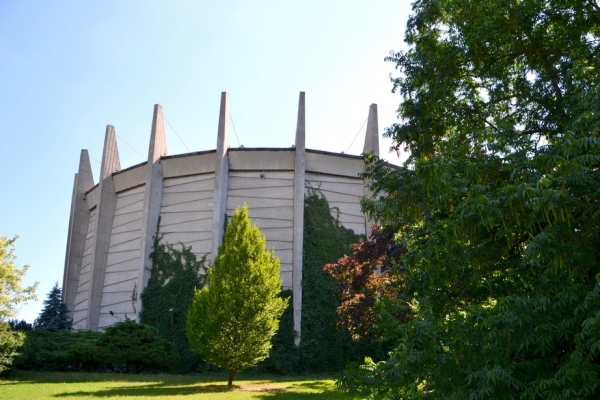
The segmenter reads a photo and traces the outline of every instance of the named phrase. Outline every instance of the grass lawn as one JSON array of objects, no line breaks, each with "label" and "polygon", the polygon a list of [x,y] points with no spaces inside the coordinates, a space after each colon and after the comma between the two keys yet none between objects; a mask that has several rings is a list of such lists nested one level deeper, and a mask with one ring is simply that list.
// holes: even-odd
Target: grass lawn
[{"label": "grass lawn", "polygon": [[347,395],[336,392],[334,381],[326,377],[286,377],[274,376],[244,377],[234,380],[234,390],[228,390],[226,376],[143,375],[133,375],[94,373],[45,373],[15,372],[9,377],[0,379],[0,399],[6,400],[13,399],[86,399],[119,397],[141,399],[157,397],[164,399],[269,399],[359,399],[360,397]]}]

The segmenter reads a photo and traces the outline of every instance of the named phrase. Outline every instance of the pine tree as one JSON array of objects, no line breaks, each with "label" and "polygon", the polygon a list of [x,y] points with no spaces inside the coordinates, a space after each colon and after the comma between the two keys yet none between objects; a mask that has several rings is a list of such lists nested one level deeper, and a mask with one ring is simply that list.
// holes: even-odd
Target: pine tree
[{"label": "pine tree", "polygon": [[191,347],[211,363],[229,371],[228,386],[231,387],[235,373],[252,366],[268,357],[272,338],[277,331],[282,313],[287,306],[288,300],[278,296],[281,290],[280,261],[272,251],[266,250],[266,240],[256,225],[252,227],[248,214],[248,210],[246,206],[236,209],[224,235],[224,243],[220,247],[213,265],[207,270],[206,285],[197,291],[187,316],[187,334]]},{"label": "pine tree", "polygon": [[57,282],[48,294],[48,299],[44,301],[44,307],[37,319],[34,322],[34,329],[39,330],[45,330],[54,332],[61,331],[68,331],[72,330],[72,321],[69,316],[69,312],[66,305],[62,300],[62,291]]}]

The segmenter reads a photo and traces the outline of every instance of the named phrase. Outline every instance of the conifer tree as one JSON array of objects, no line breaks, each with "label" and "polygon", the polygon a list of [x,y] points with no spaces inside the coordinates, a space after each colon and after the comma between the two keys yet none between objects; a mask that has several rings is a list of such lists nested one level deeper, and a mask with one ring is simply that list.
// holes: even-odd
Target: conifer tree
[{"label": "conifer tree", "polygon": [[229,371],[228,386],[231,387],[235,373],[252,366],[268,357],[272,336],[276,333],[282,313],[287,306],[288,300],[278,296],[281,290],[280,261],[273,252],[266,249],[266,240],[256,225],[252,227],[248,214],[248,210],[246,206],[237,208],[225,231],[224,240],[212,265],[207,271],[205,287],[195,292],[195,296],[187,316],[187,334],[191,347],[211,363]]},{"label": "conifer tree", "polygon": [[55,332],[60,331],[68,331],[72,330],[72,321],[69,316],[69,312],[66,305],[62,300],[62,291],[57,282],[48,294],[48,299],[44,301],[44,307],[37,319],[34,322],[34,329],[39,330],[46,330]]}]

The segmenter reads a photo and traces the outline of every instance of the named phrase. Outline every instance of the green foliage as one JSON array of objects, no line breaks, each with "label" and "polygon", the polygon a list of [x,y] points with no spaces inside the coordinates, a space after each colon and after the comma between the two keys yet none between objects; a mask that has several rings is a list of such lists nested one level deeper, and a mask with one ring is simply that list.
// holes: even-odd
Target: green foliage
[{"label": "green foliage", "polygon": [[151,325],[157,329],[160,336],[176,345],[180,360],[175,370],[178,373],[184,373],[195,370],[202,361],[196,353],[192,352],[186,336],[186,314],[192,302],[195,289],[203,287],[205,278],[199,272],[204,269],[205,257],[198,261],[189,247],[181,246],[181,250],[169,244],[161,243],[162,236],[158,231],[155,237],[153,250],[150,255],[152,262],[152,269],[148,283],[141,296],[143,308],[140,314],[140,322]]},{"label": "green foliage", "polygon": [[350,252],[351,244],[361,240],[351,229],[344,228],[337,219],[332,217],[329,205],[325,197],[315,193],[305,198],[302,297],[302,325],[300,351],[300,363],[307,371],[320,372],[341,370],[350,357],[350,341],[347,332],[337,329],[336,325],[339,300],[335,295],[336,281],[327,273],[323,271],[324,266],[329,263],[334,262]]},{"label": "green foliage", "polygon": [[13,331],[7,322],[0,322],[0,373],[10,368],[15,358],[19,355],[18,350],[23,344],[25,335],[21,332]]},{"label": "green foliage", "polygon": [[28,264],[18,269],[14,264],[17,255],[14,253],[15,243],[18,236],[9,239],[5,236],[0,236],[0,323],[9,318],[16,316],[16,304],[38,299],[35,293],[38,282],[29,287],[22,287],[21,282],[29,267]]},{"label": "green foliage", "polygon": [[9,323],[11,329],[15,331],[20,331],[24,332],[29,331],[33,329],[33,325],[24,320],[12,319],[8,321],[8,325]]},{"label": "green foliage", "polygon": [[130,320],[126,320],[106,329],[104,333],[88,331],[66,332],[56,332],[36,330],[27,332],[25,342],[21,350],[21,354],[15,361],[15,367],[20,369],[58,371],[105,371],[133,373],[171,371],[179,361],[175,345],[159,337],[156,329],[144,324],[138,324]]},{"label": "green foliage", "polygon": [[324,266],[350,253],[352,244],[363,239],[360,235],[355,235],[353,231],[344,227],[331,214],[329,202],[315,190],[305,198],[304,220],[303,275],[302,282],[303,294],[301,342],[299,346],[294,346],[293,312],[292,307],[288,307],[283,315],[279,332],[274,338],[270,358],[260,365],[263,370],[280,373],[340,372],[348,362],[361,360],[368,354],[380,360],[386,355],[387,343],[374,343],[368,338],[353,342],[349,333],[336,327],[337,309],[341,301],[335,294],[337,283],[329,274],[323,271]]},{"label": "green foliage", "polygon": [[138,373],[152,371],[172,371],[179,361],[179,357],[175,345],[161,338],[155,328],[145,324],[140,324],[128,319],[107,328],[102,336],[96,341],[94,360],[103,366],[115,372]]},{"label": "green foliage", "polygon": [[62,291],[58,286],[58,281],[48,294],[48,298],[44,302],[44,307],[38,317],[34,322],[34,329],[40,330],[57,331],[68,331],[72,330],[72,320],[69,315],[69,311],[66,305],[62,300]]},{"label": "green foliage", "polygon": [[369,154],[366,177],[372,179],[375,198],[362,204],[370,216],[396,229],[398,242],[408,250],[404,257],[408,287],[415,316],[411,322],[388,327],[398,345],[386,362],[367,362],[361,369],[349,371],[341,386],[384,397],[404,399],[594,399],[600,396],[599,254],[600,244],[600,115],[598,111],[600,70],[600,9],[597,2],[568,0],[526,1],[421,0],[414,3],[414,13],[408,21],[406,38],[411,50],[390,55],[402,75],[393,81],[403,100],[399,110],[400,122],[386,131],[397,149],[406,148],[412,153],[403,168],[393,170]]},{"label": "green foliage", "polygon": [[84,331],[68,332],[67,331],[57,332],[34,330],[25,332],[26,337],[23,346],[20,350],[21,355],[15,359],[14,367],[18,369],[33,370],[63,371],[80,370],[95,370],[97,365],[90,356],[86,355],[86,349],[94,347],[98,339],[102,336],[101,332]]},{"label": "green foliage", "polygon": [[206,285],[201,289],[197,290],[187,317],[187,335],[193,349],[197,351],[209,362],[229,371],[229,387],[235,373],[252,366],[268,357],[271,346],[271,339],[278,329],[280,317],[287,305],[287,300],[279,296],[281,284],[279,259],[274,255],[274,251],[267,251],[265,238],[256,226],[252,226],[248,214],[248,210],[245,206],[236,209],[224,235],[224,239],[212,266],[207,270]]},{"label": "green foliage", "polygon": [[35,293],[38,283],[36,282],[33,286],[27,287],[22,287],[21,282],[29,267],[28,264],[21,268],[15,267],[14,263],[16,256],[14,252],[15,242],[18,236],[15,236],[12,240],[3,235],[0,239],[0,372],[8,369],[17,354],[17,349],[23,344],[23,336],[20,332],[12,331],[6,320],[16,315],[16,306],[21,303],[31,300],[38,299]]}]

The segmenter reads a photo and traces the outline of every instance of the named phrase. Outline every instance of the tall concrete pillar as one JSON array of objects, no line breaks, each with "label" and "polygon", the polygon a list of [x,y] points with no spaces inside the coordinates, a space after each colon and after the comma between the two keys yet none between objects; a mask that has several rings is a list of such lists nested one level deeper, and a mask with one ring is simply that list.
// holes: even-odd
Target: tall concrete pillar
[{"label": "tall concrete pillar", "polygon": [[[365,140],[363,153],[369,152],[373,153],[377,156],[379,156],[379,142],[378,123],[377,104],[371,104],[369,111]],[[367,236],[371,234],[373,221],[366,220],[366,227],[365,231]],[[368,182],[365,180],[364,193],[364,197],[370,197],[372,193],[367,186]]]},{"label": "tall concrete pillar", "polygon": [[378,125],[378,121],[377,104],[371,104],[369,109],[369,113],[364,146],[363,153],[371,152],[378,156],[379,156],[379,140]]},{"label": "tall concrete pillar", "polygon": [[229,113],[228,93],[222,92],[221,97],[216,154],[215,165],[215,181],[213,207],[212,234],[212,261],[214,261],[218,252],[218,248],[222,241],[225,218],[227,208],[228,172],[228,158],[227,153],[230,143],[229,125],[227,120]]},{"label": "tall concrete pillar", "polygon": [[296,346],[300,343],[301,333],[302,290],[303,242],[304,206],[305,164],[305,93],[300,91],[299,100],[297,126],[295,144],[295,162],[294,185],[293,220],[293,266],[292,279],[293,301],[293,312],[294,328],[296,332],[295,342]]},{"label": "tall concrete pillar", "polygon": [[162,166],[160,158],[167,155],[167,147],[164,126],[163,114],[161,105],[155,104],[154,109],[146,170],[146,175],[144,204],[142,221],[140,262],[138,275],[136,309],[138,313],[136,318],[139,322],[139,313],[143,306],[140,295],[147,284],[150,274],[152,263],[149,257],[153,246],[153,238],[156,233],[158,221],[160,215],[163,192],[163,179]]},{"label": "tall concrete pillar", "polygon": [[62,288],[63,301],[72,315],[74,308],[74,304],[79,282],[79,277],[82,265],[82,262],[90,216],[89,208],[84,194],[94,185],[88,150],[81,150],[78,172],[75,176],[70,214],[64,273]]},{"label": "tall concrete pillar", "polygon": [[100,196],[98,204],[98,213],[92,253],[91,272],[88,295],[88,306],[85,330],[97,330],[102,296],[107,258],[110,244],[110,240],[117,199],[114,182],[111,174],[121,169],[115,131],[114,126],[108,125],[106,129],[105,139],[100,173],[99,190]]}]

